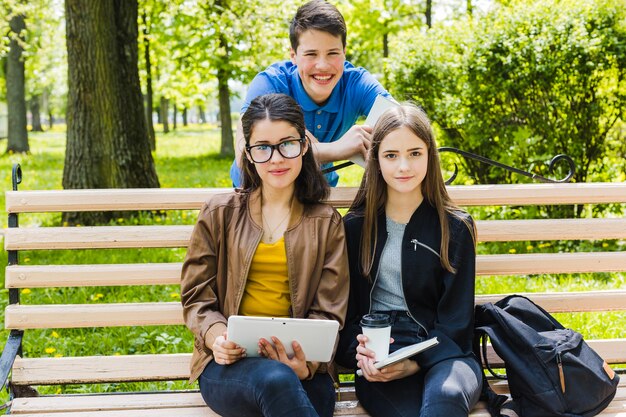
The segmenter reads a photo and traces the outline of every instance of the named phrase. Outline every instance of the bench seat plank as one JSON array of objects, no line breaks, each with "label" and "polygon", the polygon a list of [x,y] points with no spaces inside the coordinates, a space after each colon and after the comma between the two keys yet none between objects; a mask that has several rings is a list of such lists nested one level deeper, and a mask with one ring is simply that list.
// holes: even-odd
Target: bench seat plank
[{"label": "bench seat plank", "polygon": [[[22,330],[30,329],[103,327],[170,325],[184,324],[182,316],[182,305],[178,302],[150,302],[146,303],[114,303],[29,305],[19,304],[8,305],[5,309],[5,328]],[[626,289],[622,290],[612,290],[544,293],[522,293],[551,313],[560,312],[572,312],[613,311],[626,310]],[[476,295],[475,304],[497,301],[505,296],[502,294]]]},{"label": "bench seat plank", "polygon": [[193,407],[207,407],[198,390],[188,392],[172,392],[115,394],[87,395],[63,395],[17,398],[12,401],[12,414],[19,414],[27,412],[40,413],[53,410],[57,412],[78,412],[104,410],[121,410],[146,409]]},{"label": "bench seat plank", "polygon": [[[67,227],[9,228],[4,230],[5,250],[69,249],[132,248],[187,247],[193,226],[113,226]],[[477,220],[478,241],[483,242],[554,240],[580,240],[619,239],[626,238],[626,218],[588,218],[580,219],[498,220]]]},{"label": "bench seat plank", "polygon": [[[118,416],[112,413],[125,412],[129,416],[140,416],[145,409],[153,412],[166,410],[174,415],[188,415],[178,413],[197,412],[196,416],[203,416],[218,417],[218,414],[206,407],[198,391],[187,393],[130,394],[114,395],[87,395],[23,398],[14,399],[12,407],[12,413],[23,417],[32,416],[39,416],[37,417],[66,415],[72,417],[91,414],[83,414],[103,411],[108,412],[108,416]],[[336,403],[335,416],[367,416],[366,412],[356,403],[353,391],[348,399],[342,399]],[[626,416],[626,389],[621,382],[614,400],[601,415],[606,416]],[[470,415],[476,417],[489,417],[483,402],[479,402]]]},{"label": "bench seat plank", "polygon": [[[185,209],[198,209],[211,195],[229,192],[224,188],[185,188],[175,189],[161,188],[159,189],[120,189],[72,190],[6,191],[6,210],[10,213],[80,211],[162,210]],[[457,185],[447,187],[449,193],[455,203],[462,206],[479,205],[491,205],[495,206],[567,204],[608,203],[619,201],[626,201],[626,183],[609,183],[526,184],[501,184],[465,186]],[[357,187],[333,187],[329,201],[336,207],[349,207],[356,193]]]},{"label": "bench seat plank", "polygon": [[[5,288],[30,288],[104,286],[159,285],[174,285],[180,282],[182,263],[147,263],[145,264],[100,264],[78,265],[13,265],[5,268]],[[527,275],[531,274],[605,272],[618,272],[626,270],[626,251],[621,252],[557,253],[477,255],[477,275],[482,276]]]},{"label": "bench seat plank", "polygon": [[214,412],[210,408],[206,407],[176,408],[138,409],[134,410],[106,410],[92,411],[70,412],[27,413],[19,414],[22,417],[170,417],[174,416],[179,417],[220,417],[220,415]]},{"label": "bench seat plank", "polygon": [[[57,412],[71,412],[105,410],[128,410],[146,408],[153,409],[164,408],[195,407],[205,407],[205,403],[198,391],[182,392],[136,393],[110,395],[106,394],[86,395],[64,395],[17,398],[12,401],[12,413],[17,414],[28,412],[35,413],[41,413],[53,410]],[[356,399],[353,386],[340,388],[341,393],[338,402],[345,404]],[[626,378],[621,378],[614,401],[626,401]],[[509,394],[508,385],[500,381],[495,382],[491,381],[491,387],[499,394]]]},{"label": "bench seat plank", "polygon": [[[214,413],[207,408],[197,408],[187,409],[181,408],[177,409],[147,410],[121,411],[109,411],[70,413],[20,414],[24,417],[169,417],[173,416],[180,417],[219,417],[219,415]],[[622,402],[613,402],[598,416],[607,417],[626,417],[626,403]],[[334,416],[349,417],[369,417],[357,404],[353,408],[339,409],[335,411]],[[490,417],[489,412],[484,408],[477,408],[471,412],[470,417]]]},{"label": "bench seat plank", "polygon": [[[131,355],[46,358],[17,358],[14,364],[12,379],[15,385],[42,385],[80,383],[126,382],[146,381],[181,380],[188,379],[191,354],[173,354]],[[622,339],[588,340],[589,345],[602,357],[609,363],[626,363],[626,342]],[[502,362],[489,345],[488,352],[488,361],[495,367],[502,366]]]}]

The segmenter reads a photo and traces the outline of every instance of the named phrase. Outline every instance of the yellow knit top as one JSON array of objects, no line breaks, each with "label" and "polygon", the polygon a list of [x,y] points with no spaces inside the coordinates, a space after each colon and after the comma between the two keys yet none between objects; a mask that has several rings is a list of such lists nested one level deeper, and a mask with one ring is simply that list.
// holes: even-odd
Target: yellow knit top
[{"label": "yellow knit top", "polygon": [[239,311],[239,315],[256,316],[288,317],[291,304],[287,262],[284,237],[271,244],[261,242],[258,246],[253,257]]}]

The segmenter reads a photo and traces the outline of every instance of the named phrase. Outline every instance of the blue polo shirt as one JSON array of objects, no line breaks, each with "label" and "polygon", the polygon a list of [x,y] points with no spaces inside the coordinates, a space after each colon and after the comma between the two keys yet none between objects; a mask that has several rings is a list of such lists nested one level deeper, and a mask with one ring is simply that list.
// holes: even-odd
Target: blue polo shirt
[{"label": "blue polo shirt", "polygon": [[[341,137],[354,125],[358,118],[368,114],[378,94],[389,97],[391,96],[367,70],[360,67],[355,67],[349,62],[344,62],[344,72],[327,101],[322,105],[316,104],[308,95],[302,85],[297,68],[291,61],[282,61],[272,65],[255,77],[249,86],[245,101],[241,109],[242,115],[252,100],[258,96],[271,93],[283,93],[293,97],[303,110],[306,127],[320,142],[332,142],[337,140]],[[241,172],[233,161],[230,172],[233,183],[236,187],[241,186]],[[335,171],[326,175],[328,181],[331,186],[336,186],[339,177]],[[322,168],[331,167],[333,163],[325,163]]]}]

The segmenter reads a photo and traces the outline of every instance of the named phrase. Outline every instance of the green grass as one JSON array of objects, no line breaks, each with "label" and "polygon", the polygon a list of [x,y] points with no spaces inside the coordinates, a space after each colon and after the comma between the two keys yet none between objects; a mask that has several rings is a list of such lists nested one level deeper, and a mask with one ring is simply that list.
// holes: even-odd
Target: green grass
[{"label": "green grass", "polygon": [[[131,327],[129,328],[33,330],[26,332],[23,345],[27,356],[38,357],[126,354],[191,352],[193,339],[184,326]],[[219,158],[219,131],[214,128],[191,126],[166,135],[158,134],[155,164],[162,188],[213,187],[230,187],[229,173],[231,158]],[[6,190],[11,189],[11,166],[18,161],[22,165],[23,177],[22,190],[38,190],[61,189],[65,141],[65,133],[61,127],[53,131],[30,135],[31,155],[0,155],[0,174]],[[108,303],[128,300],[141,301],[176,301],[180,300],[177,286],[140,286],[134,287],[57,288],[21,290],[21,302],[29,304],[52,303]],[[477,293],[507,293],[545,291],[564,291],[626,288],[626,276],[622,274],[582,274],[543,276],[486,277],[477,278]],[[178,262],[184,258],[184,249],[139,249],[131,250],[41,251],[20,253],[20,264],[132,263],[147,262]],[[576,329],[589,338],[601,338],[626,337],[626,312],[606,313],[561,314],[556,317],[567,326]],[[624,250],[624,242],[608,241],[564,245],[560,246],[553,242],[522,242],[481,245],[478,253],[531,253],[538,250],[568,251],[579,250]],[[41,387],[40,392],[91,392],[148,389],[184,389],[190,387],[184,381],[149,384],[103,384],[92,386]],[[131,219],[118,219],[117,224],[193,224],[198,213],[193,210],[143,214]],[[60,225],[61,219],[58,214],[20,216],[20,225]],[[363,171],[358,165],[341,170],[340,186],[357,186],[360,182]],[[8,292],[4,287],[4,269],[0,267],[0,320],[4,321],[4,308],[8,302]],[[7,227],[3,192],[0,196],[0,215],[2,226]],[[2,250],[0,262],[6,265],[7,255]],[[3,329],[0,333],[3,343],[9,332]],[[2,393],[0,400],[6,400],[6,393]],[[482,217],[484,212],[474,212]]]}]

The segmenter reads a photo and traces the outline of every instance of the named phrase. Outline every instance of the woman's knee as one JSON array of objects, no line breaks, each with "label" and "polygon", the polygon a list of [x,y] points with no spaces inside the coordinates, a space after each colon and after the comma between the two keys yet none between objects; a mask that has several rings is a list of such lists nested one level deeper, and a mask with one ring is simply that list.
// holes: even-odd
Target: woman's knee
[{"label": "woman's knee", "polygon": [[450,403],[462,405],[469,410],[478,399],[480,393],[481,383],[480,368],[469,360],[450,360],[439,364],[430,370],[425,382],[425,390],[424,397],[426,401]]},{"label": "woman's knee", "polygon": [[265,394],[263,395],[284,395],[286,391],[290,391],[294,389],[302,389],[300,382],[297,376],[291,368],[284,364],[276,361],[270,361],[274,363],[268,364],[268,365],[262,379],[256,388]]}]

